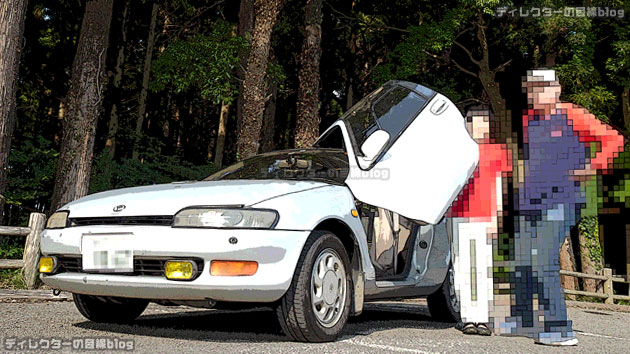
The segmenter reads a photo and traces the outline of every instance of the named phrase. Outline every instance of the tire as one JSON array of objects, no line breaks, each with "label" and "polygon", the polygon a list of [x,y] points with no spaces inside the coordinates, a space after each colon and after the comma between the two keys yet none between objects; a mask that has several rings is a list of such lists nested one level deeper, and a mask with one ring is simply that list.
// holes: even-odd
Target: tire
[{"label": "tire", "polygon": [[325,342],[334,341],[342,331],[348,319],[350,311],[352,287],[350,262],[346,250],[338,237],[331,232],[317,230],[312,232],[306,242],[301,254],[289,288],[278,304],[276,311],[281,326],[285,334],[294,340],[304,342]]},{"label": "tire", "polygon": [[78,294],[73,294],[74,303],[81,314],[90,321],[104,323],[127,323],[131,322],[141,315],[148,305],[148,300],[138,299],[119,298],[107,297],[101,297]]},{"label": "tire", "polygon": [[446,278],[440,288],[434,293],[428,296],[427,301],[430,314],[435,320],[443,322],[454,323],[459,322],[461,318],[460,315],[460,306],[459,301],[455,292],[453,267],[450,265]]}]

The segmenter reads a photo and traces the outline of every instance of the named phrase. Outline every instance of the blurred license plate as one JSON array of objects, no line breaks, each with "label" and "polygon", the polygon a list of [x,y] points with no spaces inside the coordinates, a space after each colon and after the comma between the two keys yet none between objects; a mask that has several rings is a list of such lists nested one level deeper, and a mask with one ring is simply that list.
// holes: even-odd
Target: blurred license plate
[{"label": "blurred license plate", "polygon": [[82,260],[83,270],[88,271],[126,272],[133,272],[133,257],[132,240],[126,236],[116,235],[112,236],[92,235],[83,235],[82,240]]}]

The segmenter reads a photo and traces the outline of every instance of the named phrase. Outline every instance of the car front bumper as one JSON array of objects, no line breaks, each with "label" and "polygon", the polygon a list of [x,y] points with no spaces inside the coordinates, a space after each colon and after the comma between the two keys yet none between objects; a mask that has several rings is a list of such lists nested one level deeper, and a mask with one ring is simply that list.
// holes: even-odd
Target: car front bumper
[{"label": "car front bumper", "polygon": [[[202,300],[256,302],[272,302],[281,298],[290,285],[299,256],[310,232],[290,230],[188,229],[159,226],[91,226],[87,227],[74,227],[58,230],[44,230],[41,241],[42,255],[72,256],[81,257],[81,240],[84,235],[125,235],[135,257],[152,258],[202,259],[204,264],[202,273],[193,281],[173,281],[161,276],[86,273],[80,272],[65,272],[40,276],[43,282],[55,289],[82,294],[168,300]],[[210,264],[212,260],[258,261],[258,270],[253,276],[214,276],[210,274]]]}]

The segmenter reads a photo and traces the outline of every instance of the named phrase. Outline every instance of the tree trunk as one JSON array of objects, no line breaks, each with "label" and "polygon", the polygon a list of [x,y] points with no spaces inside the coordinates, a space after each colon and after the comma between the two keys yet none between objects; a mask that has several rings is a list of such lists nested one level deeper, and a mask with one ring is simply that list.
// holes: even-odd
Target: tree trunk
[{"label": "tree trunk", "polygon": [[227,128],[227,124],[230,105],[224,101],[221,106],[219,124],[217,132],[217,136],[215,152],[214,161],[215,166],[218,168],[222,167],[225,142],[226,132]]},{"label": "tree trunk", "polygon": [[73,64],[71,81],[66,101],[67,111],[64,118],[61,150],[56,173],[56,180],[52,200],[52,210],[56,210],[62,205],[86,195],[88,191],[92,159],[96,125],[101,110],[105,78],[105,65],[109,34],[113,8],[113,0],[93,0],[87,2],[76,54]]},{"label": "tree trunk", "polygon": [[275,133],[275,116],[276,110],[277,88],[277,83],[270,83],[269,92],[270,90],[270,97],[266,104],[263,121],[261,136],[261,152],[269,152],[275,150],[275,141],[274,137]]},{"label": "tree trunk", "polygon": [[[238,35],[243,38],[246,38],[251,35],[254,23],[254,11],[253,0],[241,0],[239,12]],[[247,65],[247,57],[243,56],[237,69],[236,76],[240,80],[239,93],[237,100],[237,122],[241,122],[243,118],[243,106],[244,102],[243,95],[243,82],[245,75],[245,69]]]},{"label": "tree trunk", "polygon": [[119,93],[123,75],[123,67],[125,60],[125,49],[127,38],[127,23],[128,17],[129,1],[126,1],[124,6],[121,30],[121,44],[119,49],[114,72],[114,77],[112,82],[114,99],[112,104],[108,126],[108,133],[105,146],[109,155],[113,158],[115,156],[116,144],[116,136],[118,131],[119,123],[118,106],[121,96]]},{"label": "tree trunk", "polygon": [[[61,99],[59,104],[57,116],[57,119],[60,125],[63,126],[63,122],[65,115],[65,105],[63,99]],[[61,133],[63,132],[56,132],[54,138],[55,145],[56,144],[60,144],[61,142],[61,137],[59,133],[63,134]]]},{"label": "tree trunk", "polygon": [[[499,138],[501,142],[509,138],[512,134],[511,117],[508,117],[505,100],[501,95],[498,82],[496,80],[496,73],[502,70],[498,67],[494,69],[490,69],[490,56],[485,29],[486,25],[481,14],[479,14],[477,26],[477,38],[480,44],[482,55],[482,59],[476,62],[479,68],[478,77],[489,99],[498,131],[495,134],[495,138]],[[471,55],[470,59],[475,62]]]},{"label": "tree trunk", "polygon": [[16,117],[16,90],[21,53],[25,14],[27,4],[27,0],[3,0],[0,4],[0,224],[2,224],[4,212],[4,194],[6,189],[9,154]]},{"label": "tree trunk", "polygon": [[348,85],[346,97],[346,110],[349,110],[353,105],[354,96],[353,91],[353,81],[351,77],[349,81],[348,79]]},{"label": "tree trunk", "polygon": [[321,119],[319,115],[320,64],[321,52],[321,36],[322,8],[322,0],[306,0],[305,15],[305,36],[300,57],[300,62],[301,66],[298,76],[299,81],[296,124],[295,143],[295,148],[310,147],[319,136],[319,126]]},{"label": "tree trunk", "polygon": [[[567,237],[562,244],[560,248],[560,257],[559,261],[561,270],[576,271],[575,261],[572,255],[574,255],[571,239]],[[573,290],[577,289],[575,277],[569,276],[561,276],[561,282],[563,289],[568,289]],[[574,296],[568,296],[572,299],[574,299]]]},{"label": "tree trunk", "polygon": [[[581,272],[588,274],[599,274],[599,272],[603,267],[601,260],[601,247],[599,241],[599,226],[597,217],[586,217],[581,220],[578,228],[579,236],[580,257],[581,265]],[[592,292],[597,292],[602,290],[602,284],[600,281],[591,279],[583,279],[583,286],[585,291]],[[587,229],[594,233],[589,236]]]},{"label": "tree trunk", "polygon": [[142,133],[142,129],[145,117],[148,92],[148,86],[149,86],[152,63],[152,58],[155,41],[155,31],[159,7],[159,3],[153,3],[152,9],[151,20],[148,34],[143,73],[143,80],[139,100],[135,131],[135,141],[132,156],[132,158],[137,159],[139,155],[139,151],[138,151]]},{"label": "tree trunk", "polygon": [[625,86],[622,95],[622,109],[624,121],[625,128],[627,132],[630,132],[630,86]]},{"label": "tree trunk", "polygon": [[265,78],[271,41],[271,34],[284,1],[280,0],[254,0],[255,22],[252,39],[252,45],[249,55],[243,88],[244,109],[243,116],[238,125],[237,140],[237,158],[241,160],[255,155],[259,149],[259,141],[265,104]]}]

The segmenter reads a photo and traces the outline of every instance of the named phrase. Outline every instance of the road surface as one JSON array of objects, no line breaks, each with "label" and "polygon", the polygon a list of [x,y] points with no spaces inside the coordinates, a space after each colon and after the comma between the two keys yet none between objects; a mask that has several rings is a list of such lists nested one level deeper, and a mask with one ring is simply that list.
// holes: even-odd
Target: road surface
[{"label": "road surface", "polygon": [[[282,333],[273,311],[264,308],[237,312],[197,309],[186,307],[167,307],[151,304],[145,313],[132,325],[93,324],[82,317],[71,302],[46,302],[37,303],[0,303],[0,352],[18,352],[16,348],[7,351],[7,343],[22,343],[29,338],[34,347],[49,345],[53,339],[66,344],[57,350],[42,350],[48,352],[71,352],[74,348],[68,343],[77,339],[76,346],[92,346],[95,341],[108,339],[111,343],[132,346],[134,352],[151,353],[191,353],[214,352],[239,353],[478,353],[630,353],[630,313],[612,312],[600,310],[569,308],[569,313],[580,341],[579,346],[570,348],[551,348],[535,344],[528,338],[495,336],[489,337],[465,336],[448,324],[432,321],[424,302],[392,302],[367,304],[363,314],[350,320],[341,338],[335,343],[311,344],[291,342]],[[83,350],[87,352],[102,352],[102,350]]]}]

